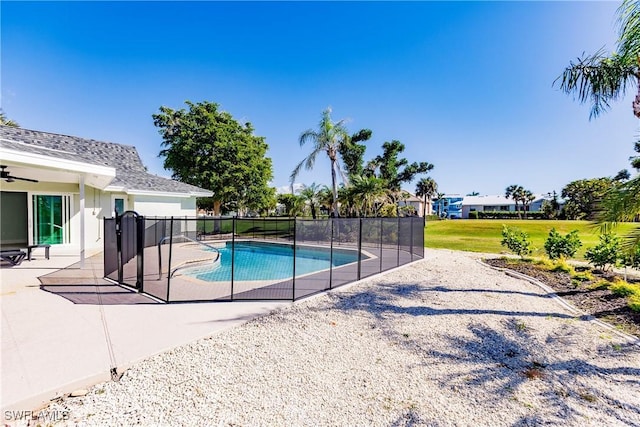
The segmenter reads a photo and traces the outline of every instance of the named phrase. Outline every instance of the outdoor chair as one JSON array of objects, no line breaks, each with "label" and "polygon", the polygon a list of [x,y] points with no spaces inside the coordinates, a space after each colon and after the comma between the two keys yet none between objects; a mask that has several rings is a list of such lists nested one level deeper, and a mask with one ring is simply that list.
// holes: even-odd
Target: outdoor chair
[{"label": "outdoor chair", "polygon": [[14,266],[20,265],[26,256],[26,252],[19,250],[2,250],[0,253],[0,259],[9,263]]}]

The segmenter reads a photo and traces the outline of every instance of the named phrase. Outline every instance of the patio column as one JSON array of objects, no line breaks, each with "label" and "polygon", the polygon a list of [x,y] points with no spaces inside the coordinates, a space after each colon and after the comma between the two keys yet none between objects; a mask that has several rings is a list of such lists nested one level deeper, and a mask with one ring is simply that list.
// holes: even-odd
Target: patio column
[{"label": "patio column", "polygon": [[84,268],[85,260],[85,188],[84,175],[80,173],[79,178],[80,202],[80,268]]}]

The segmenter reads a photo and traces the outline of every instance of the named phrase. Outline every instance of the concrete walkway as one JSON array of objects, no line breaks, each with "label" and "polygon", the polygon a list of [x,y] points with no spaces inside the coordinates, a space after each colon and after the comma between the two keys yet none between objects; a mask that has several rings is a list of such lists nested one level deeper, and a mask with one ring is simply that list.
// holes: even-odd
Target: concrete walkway
[{"label": "concrete walkway", "polygon": [[[134,363],[155,354],[238,325],[292,303],[282,302],[241,302],[225,303],[161,304],[145,297],[108,284],[102,280],[102,254],[88,259],[83,270],[77,266],[78,257],[52,256],[49,261],[37,255],[33,261],[24,261],[20,266],[10,267],[4,264],[0,268],[1,352],[1,377],[0,402],[2,410],[33,410],[62,395],[111,378],[110,369],[115,366],[120,373]],[[45,284],[41,287],[41,275]]]}]

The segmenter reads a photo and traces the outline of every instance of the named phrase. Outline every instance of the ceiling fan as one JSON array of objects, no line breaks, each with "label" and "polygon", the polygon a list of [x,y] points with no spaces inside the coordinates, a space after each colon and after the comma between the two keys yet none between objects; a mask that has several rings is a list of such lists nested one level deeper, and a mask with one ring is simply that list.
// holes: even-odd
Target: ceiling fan
[{"label": "ceiling fan", "polygon": [[4,165],[0,165],[0,179],[4,179],[7,182],[14,182],[15,180],[19,180],[33,182],[38,182],[38,180],[13,176],[9,172],[5,170],[8,167]]}]

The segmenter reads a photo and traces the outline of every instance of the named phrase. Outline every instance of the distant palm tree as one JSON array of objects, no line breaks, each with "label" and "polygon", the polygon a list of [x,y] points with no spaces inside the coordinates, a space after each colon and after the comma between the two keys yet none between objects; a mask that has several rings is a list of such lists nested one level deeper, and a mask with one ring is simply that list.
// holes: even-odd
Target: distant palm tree
[{"label": "distant palm tree", "polygon": [[416,188],[416,196],[424,198],[423,203],[423,217],[426,217],[427,203],[431,204],[431,199],[438,194],[438,188],[437,184],[433,178],[429,177],[427,178],[423,178],[418,181]]},{"label": "distant palm tree", "polygon": [[344,125],[345,119],[335,122],[331,121],[331,109],[330,107],[323,111],[321,119],[317,130],[309,129],[303,132],[299,139],[299,143],[302,147],[307,141],[313,143],[313,151],[295,167],[290,177],[291,183],[295,180],[304,165],[305,169],[309,170],[313,168],[317,155],[321,152],[325,152],[329,158],[331,163],[331,170],[333,201],[332,206],[335,217],[339,216],[338,207],[338,194],[337,173],[341,173],[338,163],[339,145],[349,138],[348,133]]},{"label": "distant palm tree", "polygon": [[19,127],[19,124],[13,120],[7,118],[5,113],[0,109],[0,125],[8,126],[13,127]]},{"label": "distant palm tree", "polygon": [[367,176],[353,175],[351,182],[350,191],[353,197],[359,216],[377,216],[377,208],[389,199],[389,191],[386,187],[386,182],[381,178],[373,176]]},{"label": "distant palm tree", "polygon": [[505,196],[508,200],[510,198],[514,200],[515,204],[515,209],[517,213],[518,211],[518,215],[520,218],[520,212],[518,209],[518,203],[521,199],[522,193],[525,191],[523,187],[518,185],[511,185],[506,188],[505,192]]},{"label": "distant palm tree", "polygon": [[321,187],[314,182],[310,186],[306,186],[300,191],[300,195],[309,205],[311,213],[313,219],[316,219],[317,215],[317,208],[319,204],[319,199]]},{"label": "distant palm tree", "polygon": [[636,0],[624,0],[617,10],[619,31],[615,52],[608,56],[602,48],[592,55],[583,55],[576,63],[572,62],[556,80],[554,84],[559,81],[561,90],[568,94],[573,94],[582,103],[589,101],[592,105],[590,119],[595,117],[610,108],[610,101],[615,101],[623,97],[628,86],[636,85],[637,94],[632,104],[634,115],[640,119],[640,2]]}]

